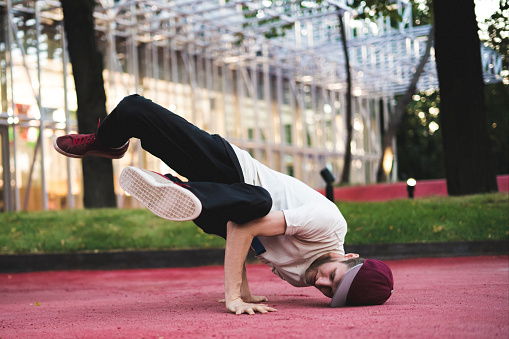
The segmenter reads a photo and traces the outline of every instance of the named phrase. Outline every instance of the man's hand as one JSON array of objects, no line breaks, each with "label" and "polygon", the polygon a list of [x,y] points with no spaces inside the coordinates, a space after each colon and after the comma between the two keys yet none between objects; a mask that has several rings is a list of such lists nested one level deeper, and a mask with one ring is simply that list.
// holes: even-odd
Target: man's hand
[{"label": "man's hand", "polygon": [[226,306],[229,311],[238,315],[246,313],[250,315],[254,315],[256,311],[257,312],[264,313],[273,312],[277,311],[277,310],[264,304],[259,304],[247,303],[239,298],[227,303],[226,302]]},{"label": "man's hand", "polygon": [[[264,296],[256,296],[252,295],[248,297],[242,296],[242,300],[245,302],[250,303],[255,303],[267,301],[269,300]],[[225,299],[221,299],[217,302],[224,303],[225,303]]]},{"label": "man's hand", "polygon": [[248,303],[256,303],[268,301],[268,299],[264,296],[259,296],[251,295],[249,296],[242,296],[242,300]]}]

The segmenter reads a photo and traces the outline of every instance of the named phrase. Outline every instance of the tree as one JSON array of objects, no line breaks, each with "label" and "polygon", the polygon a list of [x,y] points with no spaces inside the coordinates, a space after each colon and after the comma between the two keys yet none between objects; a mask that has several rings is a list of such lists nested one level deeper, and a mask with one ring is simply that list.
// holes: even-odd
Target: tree
[{"label": "tree", "polygon": [[478,34],[478,27],[474,11],[474,1],[450,0],[433,0],[435,27],[435,46],[436,64],[440,90],[441,107],[440,117],[442,132],[448,194],[453,195],[461,195],[498,191],[494,168],[492,152],[488,132],[484,101],[484,84],[480,51],[480,42]]},{"label": "tree", "polygon": [[348,48],[344,25],[344,15],[339,15],[338,20],[340,29],[342,44],[345,61],[345,69],[347,82],[346,101],[346,129],[347,133],[345,143],[345,150],[343,170],[341,175],[340,182],[341,184],[345,184],[349,183],[350,179],[351,160],[352,156],[351,147],[353,127],[352,124],[352,83],[351,70],[349,58]]},{"label": "tree", "polygon": [[[93,15],[95,4],[95,0],[61,0],[64,16],[64,27],[67,35],[68,49],[73,71],[78,105],[77,116],[79,134],[96,132],[98,121],[106,117],[106,98],[102,73],[103,69],[102,55],[98,50],[96,42]],[[113,168],[111,160],[94,156],[83,158],[82,162],[84,189],[84,206],[88,208],[109,207],[116,207],[116,200],[113,183]]]},{"label": "tree", "polygon": [[[342,46],[342,50],[344,58],[344,68],[346,76],[345,111],[346,132],[345,141],[345,151],[343,164],[343,168],[340,179],[340,184],[348,184],[350,180],[351,162],[352,157],[351,144],[353,135],[352,116],[352,79],[348,43],[346,39],[344,17],[345,11],[340,4],[335,1],[328,1],[316,0],[313,5],[309,0],[306,5],[302,1],[299,8],[303,9],[317,7],[325,8],[326,5],[334,8],[339,12],[338,16],[338,25]],[[402,18],[392,0],[353,0],[349,2],[350,8],[357,10],[356,19],[366,19],[376,21],[380,16],[391,17],[393,25],[397,25]],[[285,20],[286,24],[281,24],[279,27],[272,24],[282,22],[279,15],[273,15],[261,20],[256,21],[255,25],[260,26],[267,25],[271,28],[264,32],[264,36],[269,39],[284,36],[286,30],[294,27],[294,22],[289,22]],[[418,10],[418,5],[414,1],[412,5],[416,14],[415,19],[417,24],[427,24],[429,20],[429,16],[427,12],[422,10]],[[243,8],[246,12],[245,17],[249,19],[254,19],[259,12],[250,10],[248,5],[243,4]],[[394,136],[398,123],[396,120],[392,130],[391,143]],[[244,38],[243,33],[238,33],[237,36],[239,45]],[[245,23],[243,28],[248,28],[251,24]],[[409,96],[411,97],[416,86]],[[401,107],[401,112],[405,107]],[[419,79],[417,76],[415,82]]]},{"label": "tree", "polygon": [[[340,33],[345,61],[346,83],[346,102],[345,109],[346,125],[345,152],[343,164],[343,170],[341,174],[340,183],[343,184],[348,184],[350,181],[351,159],[352,159],[351,145],[353,133],[352,118],[352,82],[350,61],[347,42],[344,25],[344,11],[342,11],[338,18]],[[391,7],[390,0],[369,0],[365,1],[355,0],[351,4],[352,8],[360,10],[360,13],[356,16],[360,19],[370,18],[372,20],[377,18],[382,15],[398,20],[400,19],[397,12]],[[339,11],[341,9],[337,7]]]},{"label": "tree", "polygon": [[[434,37],[434,27],[432,26],[428,36],[425,52],[423,54],[410,83],[405,93],[400,97],[394,110],[394,114],[390,118],[387,131],[383,134],[380,160],[379,160],[377,172],[377,182],[382,182],[387,180],[387,174],[384,170],[384,162],[388,154],[393,154],[392,144],[397,132],[398,132],[405,109],[412,100],[414,94],[420,77],[428,60]],[[352,6],[361,11],[356,18],[375,20],[382,16],[389,17],[393,26],[398,25],[402,18],[391,0],[353,0]],[[412,1],[412,21],[415,26],[432,24],[432,14],[427,0],[421,1]]]},{"label": "tree", "polygon": [[386,180],[387,173],[385,173],[383,166],[385,157],[389,149],[391,153],[393,153],[392,144],[394,138],[399,128],[405,109],[412,99],[413,94],[415,93],[418,81],[427,62],[429,57],[434,35],[434,29],[432,25],[428,38],[425,51],[416,70],[405,94],[399,99],[393,115],[390,120],[388,128],[382,140],[382,152],[377,171],[377,181],[381,182]]},{"label": "tree", "polygon": [[[350,177],[351,161],[352,157],[351,146],[353,130],[352,121],[352,80],[350,62],[348,51],[348,47],[344,25],[344,10],[333,4],[331,5],[341,13],[338,16],[338,23],[342,45],[343,54],[345,59],[346,87],[346,99],[345,110],[346,124],[345,151],[343,165],[343,170],[341,174],[340,183],[345,184],[349,183]],[[277,30],[276,26],[271,26],[270,29],[264,32],[264,36],[268,39],[280,37],[286,35],[285,31],[294,27],[295,21],[289,23],[283,24]],[[281,21],[281,19],[278,15],[259,21],[255,24],[261,26]],[[258,14],[255,12],[249,12],[244,16],[247,18],[254,18]],[[244,39],[244,34],[237,34],[238,44]],[[361,1],[355,0],[352,7],[357,7],[361,6]],[[326,6],[321,0],[316,0],[315,3],[318,6]],[[249,6],[243,4],[243,10],[249,10]],[[384,8],[387,7],[385,3],[390,0],[383,0]],[[300,9],[307,7],[300,3]],[[243,28],[247,28],[250,24],[244,24]],[[375,0],[368,0],[371,2]]]}]

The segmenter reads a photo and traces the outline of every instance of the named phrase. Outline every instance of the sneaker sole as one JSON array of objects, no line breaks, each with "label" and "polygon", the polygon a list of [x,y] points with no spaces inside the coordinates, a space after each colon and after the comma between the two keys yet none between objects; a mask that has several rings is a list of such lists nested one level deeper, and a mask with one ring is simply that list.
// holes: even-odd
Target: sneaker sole
[{"label": "sneaker sole", "polygon": [[59,153],[68,157],[75,158],[83,158],[87,156],[93,156],[91,155],[99,156],[104,158],[113,159],[118,159],[122,158],[125,154],[126,151],[122,151],[118,154],[101,152],[93,152],[93,151],[83,155],[79,155],[71,153],[68,153],[61,149],[57,144],[57,139],[53,139],[53,146],[55,150]]},{"label": "sneaker sole", "polygon": [[140,202],[156,215],[167,220],[178,221],[184,221],[193,220],[198,217],[202,209],[201,201],[190,191],[177,185],[162,175],[149,171],[132,167],[125,167],[122,172],[119,179],[120,186],[128,193]]}]

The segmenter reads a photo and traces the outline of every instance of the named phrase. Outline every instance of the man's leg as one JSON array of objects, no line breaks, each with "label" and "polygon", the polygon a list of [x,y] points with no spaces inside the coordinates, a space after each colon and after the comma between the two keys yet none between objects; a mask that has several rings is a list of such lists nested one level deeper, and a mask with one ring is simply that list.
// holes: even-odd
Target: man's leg
[{"label": "man's leg", "polygon": [[272,200],[269,194],[264,188],[243,183],[226,184],[220,183],[194,182],[183,182],[169,174],[164,176],[147,170],[127,166],[122,172],[119,181],[121,187],[157,215],[168,220],[192,220],[207,233],[216,235],[226,238],[226,225],[229,220],[241,224],[262,217],[269,213],[272,206]]},{"label": "man's leg", "polygon": [[[74,137],[66,136],[66,146],[71,145],[71,151],[67,148],[60,152],[68,156],[73,156],[74,139],[92,144],[92,147],[82,145],[78,157],[82,157],[91,154],[91,150],[102,156],[113,153],[117,157],[123,156],[115,149],[122,148],[122,153],[127,149],[129,139],[133,137],[140,139],[143,148],[163,161],[180,174],[186,177],[191,181],[183,185],[199,199],[203,207],[198,217],[194,219],[195,223],[206,232],[226,237],[226,223],[230,220],[240,224],[267,215],[272,205],[272,200],[268,192],[263,188],[245,184],[240,166],[233,150],[229,144],[218,135],[211,135],[157,104],[138,95],[132,95],[123,99],[101,124],[96,135],[78,135]],[[154,203],[161,205],[159,190],[160,186],[152,181],[148,183],[140,179],[141,188],[151,187],[147,199],[137,196],[137,199],[146,200],[146,206],[155,210]],[[173,195],[178,189],[169,188],[169,195]],[[184,214],[184,218],[191,218],[192,213]],[[163,217],[170,215],[163,211]],[[173,177],[174,182],[180,181]],[[59,145],[55,143],[57,151]],[[166,208],[163,201],[162,208]],[[167,208],[173,208],[171,204]]]},{"label": "man's leg", "polygon": [[229,145],[220,135],[212,135],[191,124],[184,119],[152,101],[138,95],[132,95],[123,99],[101,124],[98,130],[97,137],[100,142],[106,146],[114,148],[122,146],[132,137],[140,139],[143,148],[166,163],[170,167],[191,181],[234,183],[243,181],[239,166],[235,162],[230,155],[233,150],[228,150]]},{"label": "man's leg", "polygon": [[243,183],[226,184],[195,182],[188,182],[189,190],[197,196],[201,202],[203,206],[201,213],[193,222],[207,233],[216,235],[226,238],[226,225],[228,221],[232,221],[238,224],[243,224],[252,220],[265,216],[270,212],[272,205],[272,199],[269,193],[264,188]]},{"label": "man's leg", "polygon": [[272,199],[268,191],[262,187],[241,183],[226,184],[201,182],[183,182],[178,178],[169,174],[163,175],[171,181],[188,189],[199,199],[202,205],[202,209],[200,215],[192,221],[205,232],[209,234],[214,234],[226,238],[226,225],[228,221],[232,221],[238,224],[243,224],[252,220],[265,216],[270,212],[272,205]]}]

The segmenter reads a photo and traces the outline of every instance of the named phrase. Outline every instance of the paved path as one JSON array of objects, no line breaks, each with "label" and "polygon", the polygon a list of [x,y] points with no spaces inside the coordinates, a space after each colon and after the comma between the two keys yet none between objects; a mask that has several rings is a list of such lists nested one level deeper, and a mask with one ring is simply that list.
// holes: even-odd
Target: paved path
[{"label": "paved path", "polygon": [[269,298],[269,303],[278,309],[277,313],[236,316],[227,312],[217,300],[222,298],[223,280],[223,268],[218,266],[194,268],[100,271],[70,271],[0,274],[0,338],[262,338],[266,337],[301,338],[509,338],[509,257],[504,256],[401,260],[388,262],[395,276],[395,293],[385,305],[368,307],[328,308],[328,300],[313,288],[293,288],[271,273],[269,268],[263,265],[249,265],[248,269],[252,290]]}]

